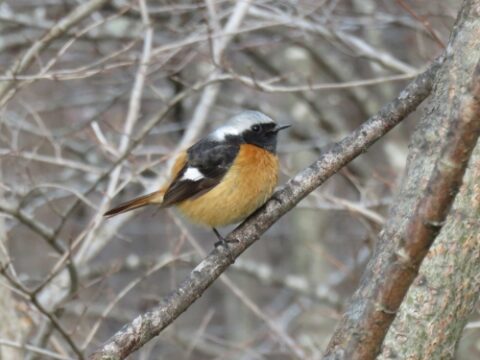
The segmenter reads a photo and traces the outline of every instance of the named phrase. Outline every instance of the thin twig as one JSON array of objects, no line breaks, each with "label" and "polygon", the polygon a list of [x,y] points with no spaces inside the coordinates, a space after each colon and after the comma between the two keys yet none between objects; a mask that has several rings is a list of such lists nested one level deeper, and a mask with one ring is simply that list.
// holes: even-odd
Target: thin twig
[{"label": "thin twig", "polygon": [[[217,97],[219,90],[219,84],[214,84],[205,88],[195,109],[191,120],[182,139],[174,152],[178,152],[189,146],[202,130],[204,126],[210,109]],[[222,55],[224,51],[233,37],[230,33],[234,33],[238,28],[247,13],[249,7],[252,0],[244,0],[236,3],[231,16],[222,31],[225,36],[213,39],[213,61],[217,66],[220,64]],[[208,80],[216,78],[221,74],[221,70],[217,69],[210,74]]]},{"label": "thin twig", "polygon": [[28,344],[26,344],[5,339],[0,339],[0,345],[12,347],[18,349],[26,349],[30,351],[47,357],[50,359],[69,360],[73,360],[73,358],[66,356],[41,348]]},{"label": "thin twig", "polygon": [[270,20],[276,20],[285,23],[285,25],[317,33],[332,40],[340,40],[348,46],[356,50],[360,54],[373,60],[384,67],[404,73],[415,73],[416,69],[396,58],[392,55],[380,49],[375,48],[360,38],[339,29],[330,29],[319,23],[313,23],[302,18],[283,13],[264,10],[257,6],[253,6],[249,9],[249,13],[257,17]]},{"label": "thin twig", "polygon": [[244,76],[236,74],[232,74],[232,79],[235,79],[248,86],[269,93],[287,93],[309,91],[320,91],[342,89],[357,87],[371,86],[385,83],[386,82],[407,80],[415,77],[420,73],[413,73],[380,77],[375,78],[336,83],[323,83],[303,85],[272,85],[267,81],[260,81],[251,77]]},{"label": "thin twig", "polygon": [[[91,0],[86,3],[81,4],[64,17],[56,24],[40,39],[33,44],[23,55],[19,57],[7,72],[7,74],[12,75],[18,74],[28,68],[41,51],[50,45],[53,41],[67,32],[71,28],[85,18],[108,2],[110,0]],[[13,95],[14,91],[15,80],[11,80],[0,84],[0,104],[3,104]]]}]

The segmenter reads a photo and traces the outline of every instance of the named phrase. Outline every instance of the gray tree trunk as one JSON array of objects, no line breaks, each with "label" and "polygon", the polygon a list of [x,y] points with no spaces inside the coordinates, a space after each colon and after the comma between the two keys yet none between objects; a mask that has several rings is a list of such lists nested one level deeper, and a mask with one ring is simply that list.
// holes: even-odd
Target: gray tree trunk
[{"label": "gray tree trunk", "polygon": [[[456,346],[466,322],[474,310],[480,287],[480,229],[479,225],[480,197],[480,146],[476,145],[463,184],[446,223],[422,265],[418,276],[412,285],[386,338],[380,359],[450,359],[454,357]],[[445,63],[437,75],[435,88],[429,100],[426,113],[418,126],[411,143],[408,167],[401,194],[402,204],[397,207],[396,219],[400,219],[409,213],[412,201],[425,191],[424,181],[432,171],[436,151],[445,131],[451,110],[459,104],[452,104],[452,94],[465,90],[455,84],[469,84],[473,70],[480,58],[480,1],[465,1],[462,12],[452,35],[454,39]]]}]

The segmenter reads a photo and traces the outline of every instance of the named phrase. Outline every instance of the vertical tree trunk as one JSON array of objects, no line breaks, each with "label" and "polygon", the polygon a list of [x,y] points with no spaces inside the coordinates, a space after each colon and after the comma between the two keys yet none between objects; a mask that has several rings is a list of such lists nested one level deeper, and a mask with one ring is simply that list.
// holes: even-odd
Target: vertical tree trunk
[{"label": "vertical tree trunk", "polygon": [[[0,339],[18,342],[23,342],[22,334],[23,332],[21,328],[20,321],[15,310],[15,301],[9,288],[4,284],[0,284]],[[0,217],[0,267],[7,265],[8,260],[6,252],[7,250],[7,243],[5,223],[3,217]],[[0,346],[0,360],[17,359],[22,358],[22,351],[8,346]],[[3,192],[0,186],[0,197],[3,196]],[[0,182],[2,178],[2,173],[0,168]]]},{"label": "vertical tree trunk", "polygon": [[[443,181],[451,171],[467,165],[459,158],[444,158],[443,154],[449,137],[462,132],[461,118],[471,124],[471,130],[461,135],[467,149],[454,151],[465,154],[471,150],[476,140],[479,121],[479,90],[480,30],[480,0],[465,0],[445,52],[445,61],[437,77],[426,111],[412,138],[405,178],[374,253],[363,277],[361,284],[335,332],[326,351],[325,359],[374,359],[380,352],[387,330],[396,316],[402,301],[405,300],[403,310],[399,317],[398,331],[391,334],[382,352],[386,358],[409,359],[450,359],[466,318],[471,312],[477,296],[478,287],[472,277],[480,267],[478,263],[478,204],[480,197],[478,185],[478,148],[470,160],[470,168],[458,198],[449,217],[439,216],[437,221],[429,222],[430,217],[424,217],[418,206],[434,196],[436,191],[445,199],[456,193],[450,185],[440,192],[431,185],[433,176]],[[426,264],[430,270],[415,278],[419,292],[404,299],[405,292],[419,269],[419,265],[435,236],[432,229],[442,227],[442,235],[429,257],[435,261]],[[439,214],[451,203],[445,202],[428,208]],[[416,243],[418,233],[425,241]],[[425,229],[423,235],[411,229]],[[439,169],[444,169],[442,177],[438,177]],[[414,248],[408,249],[408,244],[415,244]],[[434,317],[438,323],[433,325]]]},{"label": "vertical tree trunk", "polygon": [[[22,343],[22,331],[19,320],[15,311],[15,302],[10,291],[6,285],[0,285],[0,339]],[[0,345],[0,360],[18,359],[22,358],[22,351],[6,345]],[[0,264],[3,264],[4,259],[3,252],[0,251]],[[4,242],[2,237],[4,233],[0,233],[0,241]],[[2,232],[2,222],[0,218],[0,232]]]},{"label": "vertical tree trunk", "polygon": [[[418,276],[409,291],[385,340],[381,359],[448,359],[453,358],[456,346],[467,319],[474,309],[480,289],[480,229],[479,225],[480,197],[480,146],[477,145],[471,158],[469,168],[464,178],[464,183],[456,199],[446,223],[422,265]],[[454,30],[452,45],[448,50],[450,55],[437,76],[436,85],[429,101],[427,113],[419,125],[412,142],[407,175],[403,187],[403,194],[410,198],[418,196],[422,190],[422,180],[431,170],[431,157],[435,152],[440,135],[446,128],[446,122],[452,109],[456,105],[451,102],[452,94],[465,90],[460,84],[468,84],[474,67],[480,58],[480,1],[465,1],[460,20]],[[399,207],[397,216],[404,216],[408,211],[408,200],[403,207]]]}]

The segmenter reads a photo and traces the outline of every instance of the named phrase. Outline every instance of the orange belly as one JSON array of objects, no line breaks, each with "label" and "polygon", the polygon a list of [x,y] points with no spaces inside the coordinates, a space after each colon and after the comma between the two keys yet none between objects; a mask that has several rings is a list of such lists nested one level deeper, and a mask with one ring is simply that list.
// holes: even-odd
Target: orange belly
[{"label": "orange belly", "polygon": [[247,217],[268,200],[277,185],[278,177],[278,158],[266,150],[250,144],[242,144],[234,162],[221,182],[211,190],[197,198],[186,200],[177,204],[178,209],[194,222],[211,227],[219,227],[239,222]]}]

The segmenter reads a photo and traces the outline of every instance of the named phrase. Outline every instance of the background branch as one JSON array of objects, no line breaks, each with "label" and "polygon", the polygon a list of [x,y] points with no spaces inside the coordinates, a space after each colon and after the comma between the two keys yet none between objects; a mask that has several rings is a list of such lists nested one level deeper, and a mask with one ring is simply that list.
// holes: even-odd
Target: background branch
[{"label": "background branch", "polygon": [[[107,3],[109,0],[91,0],[80,5],[69,14],[63,18],[56,24],[41,38],[34,43],[23,55],[18,58],[7,72],[7,74],[14,76],[28,68],[41,51],[47,47],[56,39],[67,32],[70,29],[82,20]],[[3,105],[9,100],[14,93],[15,79],[3,82],[0,86],[0,104]]]}]

